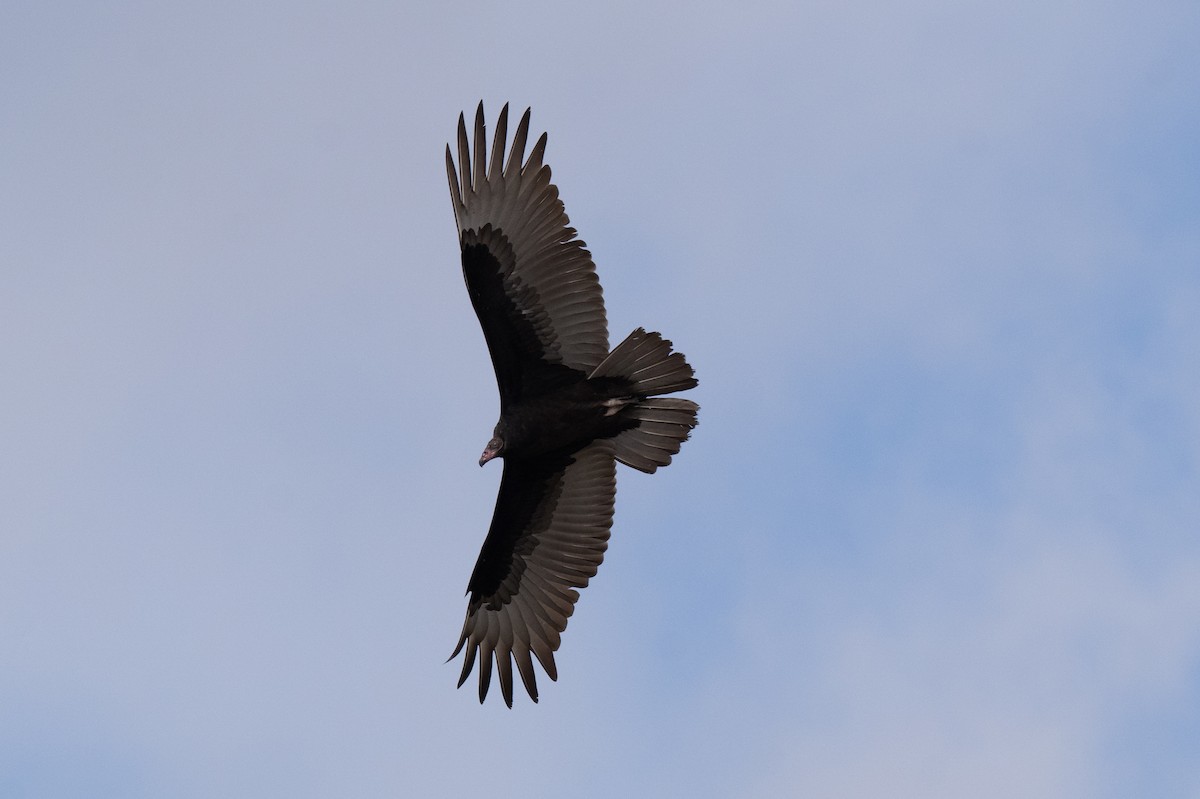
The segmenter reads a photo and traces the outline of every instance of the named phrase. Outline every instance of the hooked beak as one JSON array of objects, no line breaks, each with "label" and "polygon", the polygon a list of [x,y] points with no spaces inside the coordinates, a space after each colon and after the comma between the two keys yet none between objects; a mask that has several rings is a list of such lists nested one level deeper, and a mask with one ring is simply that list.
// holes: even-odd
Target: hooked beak
[{"label": "hooked beak", "polygon": [[481,467],[489,461],[498,456],[504,451],[504,440],[498,435],[494,435],[487,443],[480,458],[479,463]]}]

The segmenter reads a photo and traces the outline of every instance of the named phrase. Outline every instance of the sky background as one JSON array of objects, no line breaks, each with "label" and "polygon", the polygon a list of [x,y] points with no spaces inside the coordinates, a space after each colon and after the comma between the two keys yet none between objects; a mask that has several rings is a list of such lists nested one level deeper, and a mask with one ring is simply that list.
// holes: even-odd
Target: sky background
[{"label": "sky background", "polygon": [[[5,3],[0,18],[0,795],[7,797],[785,796],[1200,797],[1200,66],[1200,4],[1182,2],[793,2],[737,4],[339,3]],[[557,684],[543,680],[539,706],[519,694],[514,709],[454,687],[466,582],[489,521],[501,470],[474,465],[497,417],[495,378],[462,282],[442,154],[460,112],[483,98],[490,126],[505,100],[550,134],[547,156],[570,215],[598,262],[614,342],[639,324],[665,333],[697,369],[701,424],[672,466],[650,477],[622,467],[611,549],[564,635]]]}]

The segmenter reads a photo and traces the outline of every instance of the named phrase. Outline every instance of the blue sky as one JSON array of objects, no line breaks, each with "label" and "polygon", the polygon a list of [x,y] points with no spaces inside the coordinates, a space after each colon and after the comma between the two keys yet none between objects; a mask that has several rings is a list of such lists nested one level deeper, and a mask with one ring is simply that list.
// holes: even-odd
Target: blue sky
[{"label": "blue sky", "polygon": [[[523,795],[1065,797],[1200,796],[1200,104],[1200,8],[1194,3],[752,3],[742,6],[533,4],[27,4],[0,12],[0,555],[0,794],[16,797]],[[483,98],[491,122],[504,101],[532,109],[569,214],[598,261],[614,340],[640,324],[664,332],[698,369],[701,425],[672,466],[651,477],[622,469],[612,544],[597,579],[585,590],[540,703],[479,704],[446,663],[466,607],[462,593],[489,520],[500,469],[474,466],[498,407],[486,351],[462,284],[442,153],[459,113]]]}]

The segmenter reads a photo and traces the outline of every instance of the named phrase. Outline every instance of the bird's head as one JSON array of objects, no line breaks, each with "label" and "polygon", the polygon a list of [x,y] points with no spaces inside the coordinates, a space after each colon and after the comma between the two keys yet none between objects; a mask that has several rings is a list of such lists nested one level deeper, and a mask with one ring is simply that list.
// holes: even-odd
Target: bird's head
[{"label": "bird's head", "polygon": [[481,467],[494,458],[503,454],[505,449],[505,443],[503,438],[497,433],[486,445],[479,462]]}]

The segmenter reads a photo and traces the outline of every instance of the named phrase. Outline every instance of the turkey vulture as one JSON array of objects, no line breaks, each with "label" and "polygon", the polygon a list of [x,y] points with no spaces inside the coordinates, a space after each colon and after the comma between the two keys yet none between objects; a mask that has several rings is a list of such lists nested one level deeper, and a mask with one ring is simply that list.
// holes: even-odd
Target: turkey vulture
[{"label": "turkey vulture", "polygon": [[508,106],[500,112],[489,162],[482,102],[475,115],[472,155],[463,114],[458,117],[458,169],[447,144],[446,162],[466,285],[491,355],[500,396],[500,418],[478,464],[502,457],[504,466],[492,522],[468,584],[469,601],[462,633],[451,659],[466,647],[459,688],[479,659],[479,701],[486,699],[494,663],[504,700],[512,707],[513,662],[532,701],[539,699],[531,654],[552,680],[558,679],[554,656],[579,594],[603,560],[613,516],[616,460],[649,474],[670,462],[697,423],[698,404],[686,399],[660,397],[697,386],[693,370],[660,334],[637,328],[610,353],[602,292],[589,251],[571,226],[543,158],[547,138],[544,132],[525,160],[530,111],[524,112],[505,160]]}]

